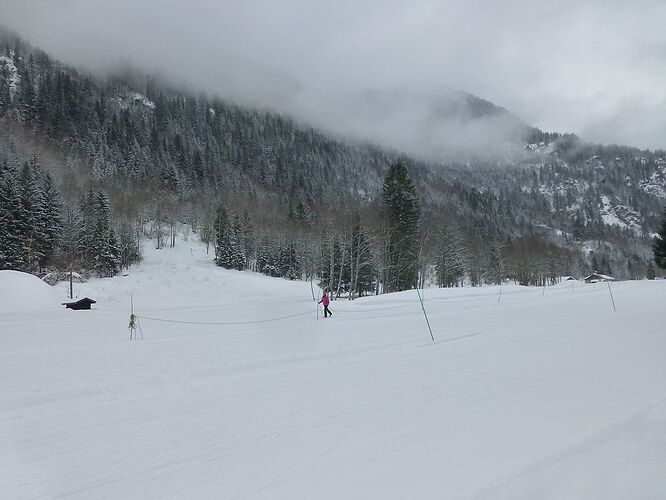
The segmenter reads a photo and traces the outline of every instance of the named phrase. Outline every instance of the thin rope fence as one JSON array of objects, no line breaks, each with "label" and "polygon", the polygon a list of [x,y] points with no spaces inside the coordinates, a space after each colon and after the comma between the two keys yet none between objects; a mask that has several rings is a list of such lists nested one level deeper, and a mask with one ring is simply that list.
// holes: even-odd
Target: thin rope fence
[{"label": "thin rope fence", "polygon": [[204,325],[238,325],[253,324],[273,322],[309,315],[311,315],[312,311],[308,311],[308,312],[275,318],[245,321],[229,322],[210,322],[196,321],[178,320],[152,317],[140,315],[136,315],[137,318],[152,321],[181,324]]},{"label": "thin rope fence", "polygon": [[[135,315],[137,318],[152,321],[168,323],[197,325],[228,326],[267,323],[311,315],[312,311],[305,312],[276,318],[272,318],[257,320],[240,321],[228,322],[211,322],[184,320],[180,320],[139,315]],[[406,307],[413,307],[415,303],[409,302],[401,304],[378,308],[364,308],[357,310],[336,309],[335,314],[345,315],[348,313],[368,313],[388,311]],[[449,300],[435,299],[425,300],[423,302],[446,302]]]},{"label": "thin rope fence", "polygon": [[410,302],[411,303],[406,303],[388,307],[380,308],[367,309],[363,308],[362,310],[336,310],[336,313],[342,312],[343,314],[350,313],[360,313],[373,312],[386,311],[408,306],[412,306],[415,304]]},{"label": "thin rope fence", "polygon": [[[179,320],[167,318],[160,318],[135,314],[136,318],[151,321],[167,323],[197,325],[224,326],[231,326],[255,324],[269,323],[311,315],[312,311],[300,313],[280,317],[255,320],[225,322],[211,321],[213,322],[186,320]],[[389,311],[406,307],[413,307],[415,303],[409,302],[378,308],[363,308],[355,310],[338,309],[334,313],[345,315],[349,313],[356,314]],[[488,297],[471,297],[462,299],[458,298],[434,298],[424,299],[424,303],[428,304],[439,303],[482,302]]]}]

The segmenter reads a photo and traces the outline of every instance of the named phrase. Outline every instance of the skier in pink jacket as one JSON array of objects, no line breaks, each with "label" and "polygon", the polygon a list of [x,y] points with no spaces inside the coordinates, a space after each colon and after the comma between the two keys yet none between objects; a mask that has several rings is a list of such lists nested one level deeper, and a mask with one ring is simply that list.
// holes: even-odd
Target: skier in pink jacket
[{"label": "skier in pink jacket", "polygon": [[324,317],[332,316],[332,312],[328,309],[328,305],[330,304],[330,300],[328,295],[327,292],[324,292],[321,299],[319,303],[323,304],[324,310]]}]

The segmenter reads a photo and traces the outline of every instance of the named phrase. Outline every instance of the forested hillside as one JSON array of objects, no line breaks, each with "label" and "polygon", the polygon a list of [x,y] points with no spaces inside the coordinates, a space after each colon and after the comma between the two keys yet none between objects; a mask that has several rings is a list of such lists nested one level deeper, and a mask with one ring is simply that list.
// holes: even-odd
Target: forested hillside
[{"label": "forested hillside", "polygon": [[[158,246],[175,244],[174,232],[187,224],[211,245],[211,260],[227,267],[249,267],[271,275],[294,278],[317,277],[335,292],[372,293],[378,290],[386,273],[388,235],[381,194],[385,174],[398,159],[406,164],[422,207],[417,223],[419,276],[445,286],[494,282],[510,277],[526,284],[542,283],[565,274],[581,274],[595,269],[626,278],[645,277],[651,257],[649,245],[666,192],[666,154],[618,146],[597,146],[584,143],[572,135],[548,134],[526,126],[521,139],[490,160],[482,151],[443,160],[420,155],[417,160],[397,151],[340,138],[267,111],[246,109],[225,101],[176,88],[163,80],[133,72],[102,78],[63,65],[6,32],[0,38],[0,173],[3,193],[0,209],[0,267],[37,271],[52,267],[112,274],[140,258],[137,240],[146,235],[154,238]],[[489,102],[478,99],[469,116],[497,112]]]}]

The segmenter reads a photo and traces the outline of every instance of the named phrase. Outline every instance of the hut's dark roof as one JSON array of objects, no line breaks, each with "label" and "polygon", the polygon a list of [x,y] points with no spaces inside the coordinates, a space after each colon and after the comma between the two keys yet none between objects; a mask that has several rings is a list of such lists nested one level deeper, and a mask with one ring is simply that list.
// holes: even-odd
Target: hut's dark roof
[{"label": "hut's dark roof", "polygon": [[604,274],[598,273],[594,273],[584,278],[585,281],[591,280],[608,281],[613,281],[616,279],[612,277]]},{"label": "hut's dark roof", "polygon": [[83,297],[85,298],[79,299],[80,300],[70,302],[62,303],[62,305],[66,305],[66,306],[70,305],[74,305],[87,303],[92,304],[96,303],[96,301],[87,297]]}]

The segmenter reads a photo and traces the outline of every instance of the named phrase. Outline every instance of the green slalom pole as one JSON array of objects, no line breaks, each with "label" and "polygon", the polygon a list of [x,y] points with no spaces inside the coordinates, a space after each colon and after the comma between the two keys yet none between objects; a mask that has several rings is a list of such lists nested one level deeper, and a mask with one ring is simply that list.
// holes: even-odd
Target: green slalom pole
[{"label": "green slalom pole", "polygon": [[427,315],[421,295],[418,287],[417,285],[416,289],[421,305],[426,322],[433,342],[435,341],[433,334]]}]

